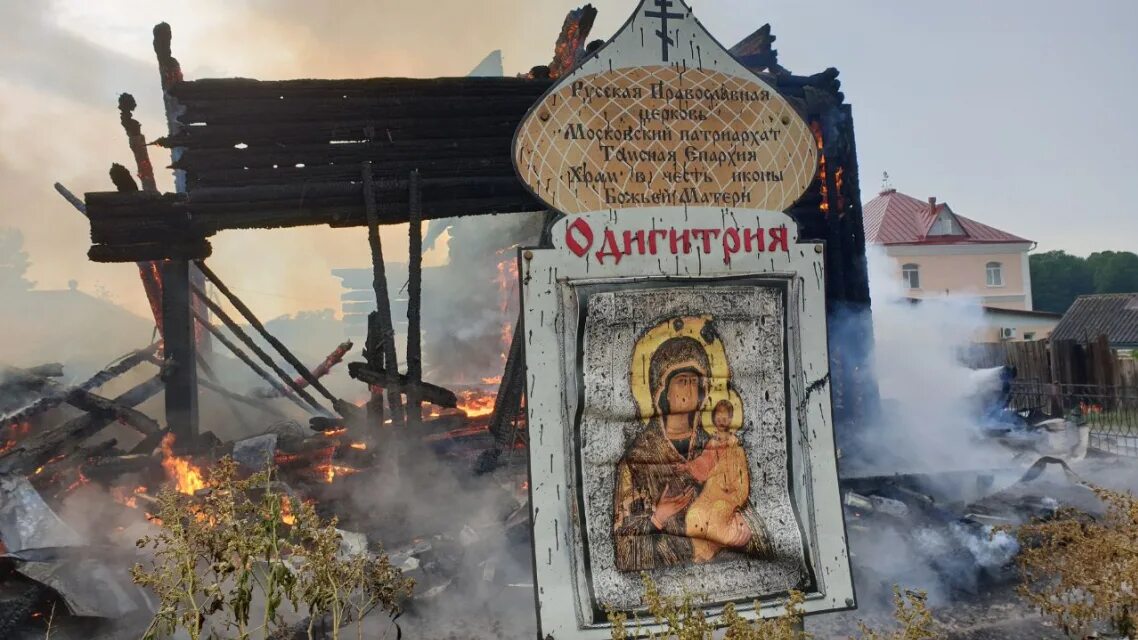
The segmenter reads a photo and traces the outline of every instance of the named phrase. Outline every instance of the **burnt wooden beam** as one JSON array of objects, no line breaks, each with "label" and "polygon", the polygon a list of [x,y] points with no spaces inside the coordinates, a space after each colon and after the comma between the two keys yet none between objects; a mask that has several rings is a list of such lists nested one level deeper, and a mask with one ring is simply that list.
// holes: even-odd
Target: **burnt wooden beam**
[{"label": "burnt wooden beam", "polygon": [[[66,455],[82,446],[83,441],[115,422],[117,416],[99,412],[85,414],[57,426],[34,434],[0,456],[0,473],[16,473],[28,475],[62,452]],[[111,402],[123,407],[135,407],[158,393],[163,387],[163,380],[157,376],[115,397]]]},{"label": "burnt wooden beam", "polygon": [[203,101],[221,101],[254,98],[283,101],[304,98],[348,100],[374,98],[395,99],[413,97],[438,100],[458,97],[479,98],[492,98],[514,95],[538,97],[544,92],[550,84],[510,77],[446,77],[425,79],[417,78],[382,78],[333,80],[321,79],[305,79],[270,81],[241,78],[215,79],[202,79],[181,82],[171,87],[170,93],[188,106]]},{"label": "burnt wooden beam", "polygon": [[[189,193],[157,196],[88,193],[85,201],[91,220],[93,260],[112,262],[161,256],[203,258],[210,251],[206,238],[225,229],[275,228],[312,225],[365,226],[368,222],[358,166],[370,162],[375,194],[374,213],[382,225],[409,221],[407,173],[418,168],[423,175],[422,220],[468,215],[541,211],[546,208],[517,181],[511,158],[513,131],[531,106],[551,85],[550,79],[478,78],[262,81],[239,79],[185,81],[169,53],[169,33],[162,39],[156,27],[156,45],[173,120],[165,143],[174,149],[173,166]],[[842,101],[836,69],[809,76],[759,73],[801,109],[829,107]],[[767,30],[740,49],[765,55],[773,38]],[[811,206],[809,192],[795,208]]]},{"label": "burnt wooden beam", "polygon": [[167,148],[184,148],[192,155],[199,149],[233,150],[233,156],[253,156],[260,145],[283,145],[294,146],[340,144],[386,141],[465,138],[470,139],[502,137],[511,134],[518,124],[518,115],[513,113],[498,113],[476,116],[430,117],[420,113],[404,117],[343,118],[306,122],[301,120],[280,122],[261,120],[255,123],[210,124],[206,126],[185,127],[178,133],[157,139],[154,143]]},{"label": "burnt wooden beam", "polygon": [[[144,136],[141,129],[141,125],[132,115],[138,104],[130,93],[124,93],[119,96],[118,103],[120,114],[120,122],[127,136],[128,144],[136,164],[136,170],[144,192],[155,194],[159,193],[152,165]],[[139,260],[137,265],[144,290],[152,311],[161,309],[162,290],[161,275],[156,260]],[[132,192],[133,180],[128,185],[120,174],[116,179],[115,171],[116,164],[112,169],[112,178],[120,191]],[[163,319],[161,314],[155,314],[154,320],[160,334],[164,335]]]},{"label": "burnt wooden beam", "polygon": [[29,369],[0,368],[0,387],[12,383],[31,386],[46,392],[42,397],[15,412],[0,417],[0,424],[23,421],[66,402],[84,410],[90,410],[75,404],[72,400],[97,388],[125,373],[147,359],[153,356],[159,345],[156,343],[146,348],[128,354],[113,364],[98,372],[78,385],[71,387],[56,384],[45,379],[62,376],[62,365],[44,365]]},{"label": "burnt wooden beam", "polygon": [[[33,370],[4,367],[0,369],[0,377],[22,386],[33,387],[47,391],[48,395],[24,410],[4,418],[4,423],[24,420],[46,409],[66,403],[79,410],[116,419],[145,435],[159,430],[160,426],[147,416],[129,407],[98,395],[88,390],[101,384],[99,375],[80,386],[68,387],[43,377]],[[131,361],[130,368],[141,361],[141,355],[138,360]],[[114,375],[106,373],[108,379]]]},{"label": "burnt wooden beam", "polygon": [[[233,392],[219,384],[208,380],[198,379],[199,386],[215,393],[226,399],[249,406],[270,414],[279,418],[287,418],[286,414],[264,400],[257,398]],[[160,367],[163,365],[162,361],[153,357],[148,359],[148,361]]]},{"label": "burnt wooden beam", "polygon": [[286,398],[293,402],[306,412],[311,413],[312,408],[281,386],[279,382],[262,368],[243,351],[203,316],[194,311],[196,321],[243,363]]},{"label": "burnt wooden beam", "polygon": [[494,408],[489,425],[489,430],[494,439],[494,444],[480,455],[476,462],[474,471],[478,474],[487,473],[497,468],[500,456],[505,449],[513,447],[517,436],[516,422],[521,412],[523,397],[525,393],[525,376],[526,366],[524,352],[524,332],[521,311],[517,318],[503,374],[496,397]]},{"label": "burnt wooden beam", "polygon": [[[329,412],[305,390],[298,385],[284,370],[279,367],[269,354],[264,351],[218,304],[209,299],[207,295],[199,288],[191,283],[190,288],[194,297],[203,302],[208,309],[243,343],[259,357],[291,390],[320,415]],[[208,320],[195,311],[194,316],[200,324],[210,330],[212,325]],[[237,351],[233,349],[232,342],[226,345],[237,356]],[[216,338],[220,332],[210,331]],[[264,371],[258,368],[254,370],[260,374]]]},{"label": "burnt wooden beam", "polygon": [[198,435],[198,393],[195,337],[190,278],[190,264],[187,260],[167,260],[161,264],[162,322],[164,330],[164,349],[166,364],[164,368],[166,388],[165,395],[167,428],[174,434],[176,440],[188,441]]},{"label": "burnt wooden beam", "polygon": [[[220,292],[274,349],[298,372],[305,383],[315,389],[322,395],[331,402],[336,403],[339,399],[333,395],[305,365],[279,340],[269,332],[247,305],[227,287],[221,279],[203,262],[195,263],[198,271]],[[303,386],[294,380],[292,386],[303,392]],[[201,293],[201,289],[195,286],[195,292]],[[208,300],[206,296],[200,295],[203,301]]]},{"label": "burnt wooden beam", "polygon": [[82,199],[77,196],[61,183],[57,182],[52,185],[56,191],[75,208],[86,217],[86,207]]},{"label": "burnt wooden beam", "polygon": [[192,172],[206,168],[216,169],[221,168],[237,169],[248,167],[291,167],[297,165],[314,165],[358,163],[368,161],[377,164],[392,161],[493,157],[504,154],[509,158],[511,151],[512,131],[492,138],[463,136],[441,139],[394,139],[383,135],[370,140],[332,144],[326,142],[291,145],[268,145],[248,148],[218,147],[188,151],[172,166]]},{"label": "burnt wooden beam", "polygon": [[379,219],[377,211],[377,196],[371,162],[364,162],[361,169],[363,198],[368,229],[368,239],[373,267],[373,286],[377,303],[376,311],[369,316],[368,337],[369,353],[364,356],[375,370],[386,369],[389,384],[385,388],[393,426],[403,422],[401,393],[395,387],[395,378],[398,374],[398,363],[386,276],[381,238],[379,232]]},{"label": "burnt wooden beam", "polygon": [[458,399],[454,392],[442,387],[426,382],[420,381],[414,382],[405,374],[391,374],[385,370],[375,370],[369,363],[355,362],[348,365],[350,377],[370,385],[381,386],[387,385],[401,391],[408,389],[414,386],[421,400],[443,408],[456,408]]},{"label": "burnt wooden beam", "polygon": [[591,4],[587,4],[582,7],[569,11],[566,16],[555,44],[553,58],[548,68],[549,78],[558,78],[571,70],[585,53],[585,46],[595,21],[598,12]]},{"label": "burnt wooden beam", "polygon": [[[346,341],[338,345],[321,363],[311,370],[311,375],[318,379],[322,378],[326,375],[337,365],[342,361],[344,356],[352,349],[353,345],[352,341]],[[266,399],[271,398],[278,397],[277,391],[271,390],[262,390],[254,390],[253,395]],[[302,377],[294,380],[302,388],[308,384],[307,380]]]},{"label": "burnt wooden beam", "polygon": [[422,422],[422,408],[419,387],[422,377],[421,331],[420,326],[421,314],[422,264],[422,188],[419,170],[410,173],[409,186],[409,271],[407,316],[408,320],[407,347],[407,375],[412,384],[407,388],[408,424],[413,427],[420,427]]}]

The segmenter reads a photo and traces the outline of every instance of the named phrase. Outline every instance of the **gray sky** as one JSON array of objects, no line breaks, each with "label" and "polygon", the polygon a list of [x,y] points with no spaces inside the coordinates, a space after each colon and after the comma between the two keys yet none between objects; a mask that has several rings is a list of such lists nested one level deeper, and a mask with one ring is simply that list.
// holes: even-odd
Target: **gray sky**
[{"label": "gray sky", "polygon": [[[1102,249],[1138,250],[1138,220],[1123,206],[1136,162],[1124,150],[1138,148],[1138,133],[1131,122],[1138,95],[1132,81],[1138,62],[1138,45],[1128,33],[1138,21],[1138,1],[1094,0],[1082,4],[1049,0],[954,0],[948,3],[910,0],[692,0],[693,9],[712,33],[729,46],[765,22],[772,23],[782,64],[802,75],[837,66],[855,117],[863,193],[868,200],[880,189],[882,171],[889,171],[893,187],[919,198],[935,195],[961,214],[1038,241],[1040,250],[1063,249],[1079,255]],[[174,27],[174,50],[188,78],[234,76],[265,78],[463,75],[493,49],[503,49],[507,74],[548,62],[564,14],[581,0],[371,0],[366,2],[291,0],[122,0],[93,3],[82,0],[6,0],[0,8],[0,225],[22,228],[33,263],[31,276],[42,288],[61,288],[74,277],[87,292],[102,286],[114,300],[144,315],[146,308],[133,266],[88,263],[88,225],[50,189],[56,179],[78,192],[111,189],[105,170],[115,161],[132,166],[114,103],[122,90],[135,94],[144,131],[150,140],[164,134],[160,90],[150,41],[152,25],[165,19]],[[257,233],[231,232],[215,238],[213,264],[265,317],[306,308],[337,307],[339,290],[330,268],[367,265],[366,235],[360,230],[306,229]],[[594,0],[600,14],[593,36],[608,37],[630,13],[635,0]],[[167,156],[153,147],[154,163],[160,167]]]}]

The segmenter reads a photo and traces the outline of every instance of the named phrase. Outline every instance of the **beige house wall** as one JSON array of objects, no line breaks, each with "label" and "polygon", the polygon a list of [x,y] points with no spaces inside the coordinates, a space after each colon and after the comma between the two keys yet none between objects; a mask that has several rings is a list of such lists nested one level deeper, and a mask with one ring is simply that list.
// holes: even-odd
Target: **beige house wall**
[{"label": "beige house wall", "polygon": [[[986,343],[1009,341],[1025,341],[1029,340],[1037,341],[1047,339],[1058,323],[1060,318],[1037,318],[1015,314],[985,313],[985,326],[974,337],[974,341]],[[1015,330],[1015,336],[1009,340],[1002,339],[1001,332],[1002,328],[1011,328]]]},{"label": "beige house wall", "polygon": [[[915,263],[919,269],[920,289],[908,289],[908,295],[917,298],[943,297],[948,295],[980,297],[984,306],[1020,310],[1032,310],[1030,278],[1027,256],[1030,243],[981,245],[973,244],[949,245],[890,245],[885,247],[887,255],[891,258],[898,281],[902,281],[902,266]],[[988,287],[986,265],[991,262],[1001,263],[1003,280],[1002,286]]]}]

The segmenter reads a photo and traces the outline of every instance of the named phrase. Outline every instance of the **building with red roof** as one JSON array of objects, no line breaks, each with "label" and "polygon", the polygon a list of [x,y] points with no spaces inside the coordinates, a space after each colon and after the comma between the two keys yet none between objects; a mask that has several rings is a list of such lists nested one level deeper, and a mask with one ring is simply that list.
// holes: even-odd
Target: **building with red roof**
[{"label": "building with red roof", "polygon": [[[937,201],[935,197],[923,200],[887,188],[863,207],[866,243],[881,246],[895,267],[897,277],[911,299],[951,296],[977,297],[988,311],[1033,312],[1028,254],[1036,244],[1031,240],[990,226],[958,214],[946,203]],[[1013,327],[1002,327],[994,333],[1001,339],[1024,339]],[[1042,327],[1031,332],[1031,338],[1042,339],[1049,331]],[[1053,327],[1055,319],[1048,317],[1044,323]]]}]

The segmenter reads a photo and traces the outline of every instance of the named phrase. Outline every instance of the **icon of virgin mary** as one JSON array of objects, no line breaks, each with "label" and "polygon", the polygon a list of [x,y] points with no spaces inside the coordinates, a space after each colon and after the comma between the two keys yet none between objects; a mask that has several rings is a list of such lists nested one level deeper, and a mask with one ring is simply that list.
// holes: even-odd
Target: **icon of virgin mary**
[{"label": "icon of virgin mary", "polygon": [[757,558],[769,557],[771,551],[766,529],[750,503],[750,475],[746,455],[737,433],[743,424],[742,403],[732,386],[725,350],[710,316],[673,317],[648,330],[637,342],[633,353],[630,379],[641,427],[627,446],[617,466],[617,480],[614,495],[614,539],[616,567],[622,571],[641,571],[677,565],[711,562],[726,551]]}]

